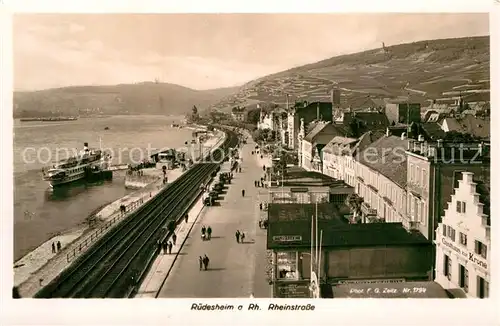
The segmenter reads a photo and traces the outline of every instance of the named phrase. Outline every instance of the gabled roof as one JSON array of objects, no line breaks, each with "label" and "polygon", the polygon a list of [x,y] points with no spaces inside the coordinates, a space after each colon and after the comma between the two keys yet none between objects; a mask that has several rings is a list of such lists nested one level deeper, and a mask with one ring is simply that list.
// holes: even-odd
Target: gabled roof
[{"label": "gabled roof", "polygon": [[389,125],[389,122],[387,117],[384,113],[378,112],[355,112],[353,116],[355,118],[365,123],[367,127],[375,127],[373,126],[385,127]]},{"label": "gabled roof", "polygon": [[311,143],[318,143],[326,145],[334,136],[342,134],[342,130],[336,126],[328,122],[318,122],[314,127],[305,137],[304,140]]},{"label": "gabled roof", "polygon": [[449,131],[454,131],[471,134],[478,137],[483,138],[490,138],[490,120],[477,117],[470,115],[464,115],[461,119],[453,118],[447,118],[443,120],[446,121]]},{"label": "gabled roof", "polygon": [[368,131],[361,136],[358,141],[353,148],[353,153],[354,155],[364,150],[374,142],[379,139],[385,135],[383,132],[377,131]]},{"label": "gabled roof", "polygon": [[404,189],[407,184],[407,168],[405,151],[408,149],[408,139],[401,139],[401,137],[391,136],[384,136],[364,149],[359,156],[359,162],[362,164],[383,175]]},{"label": "gabled roof", "polygon": [[336,136],[323,148],[323,152],[339,155],[347,154],[352,152],[351,148],[359,141],[359,139],[353,138],[344,137],[340,136]]},{"label": "gabled roof", "polygon": [[422,129],[425,133],[428,138],[432,140],[444,139],[444,138],[446,134],[438,123],[434,122],[428,122],[426,123],[422,123],[421,126]]}]

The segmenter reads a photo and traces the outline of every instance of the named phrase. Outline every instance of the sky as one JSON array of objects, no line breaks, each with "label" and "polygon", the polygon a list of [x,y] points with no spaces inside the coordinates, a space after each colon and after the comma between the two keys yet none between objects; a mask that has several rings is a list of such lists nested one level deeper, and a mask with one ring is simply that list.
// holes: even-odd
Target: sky
[{"label": "sky", "polygon": [[489,35],[488,14],[381,14],[366,14],[16,14],[13,19],[14,89],[19,90],[34,90],[75,85],[105,85],[158,80],[197,89],[210,89],[224,87],[238,86],[257,78],[294,67],[339,55],[381,47],[383,41],[386,46],[429,39]]}]

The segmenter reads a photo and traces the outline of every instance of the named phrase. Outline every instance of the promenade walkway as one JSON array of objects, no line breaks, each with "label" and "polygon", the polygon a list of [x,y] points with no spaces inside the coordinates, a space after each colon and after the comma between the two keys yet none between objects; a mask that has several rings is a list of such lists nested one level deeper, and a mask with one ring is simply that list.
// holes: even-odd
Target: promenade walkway
[{"label": "promenade walkway", "polygon": [[[196,220],[190,220],[186,226],[179,226],[177,244],[171,255],[163,255],[158,258],[136,296],[140,298],[155,297],[159,291],[158,296],[162,298],[171,298],[194,297],[198,298],[219,297],[248,297],[253,293],[254,297],[270,297],[270,287],[266,280],[266,230],[259,229],[258,222],[260,213],[257,198],[259,188],[255,188],[254,181],[260,178],[262,174],[262,167],[258,165],[256,155],[252,156],[251,152],[255,145],[251,143],[244,146],[243,151],[242,173],[234,173],[234,178],[220,201],[220,206],[208,207],[203,209]],[[212,240],[208,241],[201,241],[201,228],[204,225],[213,229]],[[206,254],[210,259],[208,271],[200,271],[198,258]],[[236,229],[245,233],[245,243],[237,243],[235,237]],[[241,194],[243,188],[247,191],[243,199]],[[186,230],[191,230],[189,235]],[[183,243],[182,248],[178,245]],[[189,215],[194,216],[194,212]]]}]

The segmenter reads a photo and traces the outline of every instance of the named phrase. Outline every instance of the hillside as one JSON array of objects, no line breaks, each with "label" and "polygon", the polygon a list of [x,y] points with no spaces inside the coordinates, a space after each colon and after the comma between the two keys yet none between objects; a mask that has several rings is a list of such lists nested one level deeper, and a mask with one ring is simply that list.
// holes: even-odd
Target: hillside
[{"label": "hillside", "polygon": [[[406,100],[409,96],[411,100],[424,104],[427,99],[435,99],[450,96],[447,92],[489,90],[490,68],[489,36],[478,37],[432,40],[397,45],[351,54],[335,57],[311,64],[294,68],[258,79],[245,85],[235,94],[226,98],[214,106],[221,109],[226,109],[233,106],[264,102],[285,103],[285,94],[291,94],[291,101],[305,99],[310,100],[330,100],[329,93],[334,86],[341,90],[342,103],[363,103],[368,97]],[[485,97],[490,97],[487,91]]]},{"label": "hillside", "polygon": [[223,97],[236,92],[238,88],[227,88],[199,91],[173,84],[147,82],[135,84],[123,84],[112,86],[79,86],[59,88],[30,92],[14,92],[14,117],[47,115],[51,111],[64,115],[73,115],[78,114],[78,109],[94,108],[100,108],[103,114],[164,114],[173,115],[186,113],[195,105],[201,109],[205,108],[217,102]]}]

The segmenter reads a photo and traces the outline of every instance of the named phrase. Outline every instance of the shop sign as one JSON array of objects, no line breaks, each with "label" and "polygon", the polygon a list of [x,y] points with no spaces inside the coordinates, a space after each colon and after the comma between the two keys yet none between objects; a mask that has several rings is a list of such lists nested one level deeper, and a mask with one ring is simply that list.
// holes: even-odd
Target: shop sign
[{"label": "shop sign", "polygon": [[461,255],[473,263],[486,270],[488,269],[488,266],[486,262],[485,262],[481,259],[477,258],[475,253],[467,250],[462,249],[447,241],[445,237],[442,237],[441,241],[443,245],[444,245],[457,253]]},{"label": "shop sign", "polygon": [[278,242],[291,242],[302,241],[302,236],[298,235],[287,235],[283,236],[273,236],[273,241]]}]

